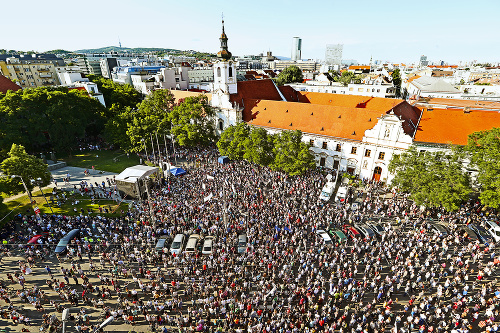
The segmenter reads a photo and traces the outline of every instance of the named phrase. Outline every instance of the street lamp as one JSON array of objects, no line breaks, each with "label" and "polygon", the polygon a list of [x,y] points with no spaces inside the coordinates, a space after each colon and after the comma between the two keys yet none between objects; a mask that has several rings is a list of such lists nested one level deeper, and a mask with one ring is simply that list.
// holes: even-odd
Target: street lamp
[{"label": "street lamp", "polygon": [[142,141],[145,151],[147,161],[148,160],[149,160],[146,147],[144,138],[141,138],[141,143]]},{"label": "street lamp", "polygon": [[36,184],[38,186],[41,193],[50,209],[52,213],[53,215],[54,213],[52,209],[51,206],[48,201],[41,187],[42,182],[40,177],[35,180],[33,178],[31,181],[32,184]]}]

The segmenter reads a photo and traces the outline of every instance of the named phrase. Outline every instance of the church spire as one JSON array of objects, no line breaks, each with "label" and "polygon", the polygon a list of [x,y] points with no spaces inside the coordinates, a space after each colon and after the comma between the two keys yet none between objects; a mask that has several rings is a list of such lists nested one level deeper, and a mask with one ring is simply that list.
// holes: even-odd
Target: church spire
[{"label": "church spire", "polygon": [[231,52],[228,51],[227,41],[228,39],[224,29],[224,21],[222,18],[222,33],[220,39],[221,46],[221,50],[217,53],[218,58],[222,59],[222,61],[226,61],[230,59],[231,59],[232,55]]}]

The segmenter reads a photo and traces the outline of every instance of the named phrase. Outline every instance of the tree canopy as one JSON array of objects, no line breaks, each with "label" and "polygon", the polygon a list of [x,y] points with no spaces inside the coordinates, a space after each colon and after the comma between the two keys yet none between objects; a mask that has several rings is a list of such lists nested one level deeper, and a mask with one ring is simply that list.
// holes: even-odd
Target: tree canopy
[{"label": "tree canopy", "polygon": [[41,87],[15,91],[10,91],[5,95],[0,95],[0,121],[2,125],[0,129],[0,157],[6,157],[12,143],[21,144],[29,151],[35,152],[53,150],[60,152],[70,152],[77,144],[79,140],[85,137],[98,135],[103,128],[105,109],[98,101],[90,97],[86,91],[73,90],[63,87]]},{"label": "tree canopy", "polygon": [[462,155],[458,151],[454,151],[450,154],[446,154],[442,152],[424,152],[420,153],[412,146],[409,150],[399,155],[395,154],[392,159],[389,165],[389,171],[396,175],[392,181],[392,185],[409,194],[416,204],[428,207],[437,207],[441,206],[450,211],[454,211],[459,209],[462,202],[467,200],[471,192],[472,192],[469,175],[462,170]]},{"label": "tree canopy", "polygon": [[478,132],[469,135],[467,149],[470,158],[471,166],[477,168],[477,181],[480,187],[480,199],[483,204],[495,208],[500,208],[500,128],[494,128],[490,130]]},{"label": "tree canopy", "polygon": [[394,69],[394,70],[391,74],[392,78],[392,82],[396,89],[396,97],[400,97],[401,95],[401,81],[402,83],[400,71],[399,69]]},{"label": "tree canopy", "polygon": [[302,82],[303,80],[303,75],[302,70],[298,67],[294,65],[293,65],[286,68],[282,71],[278,75],[275,80],[276,84],[281,86],[282,85],[289,83],[298,82]]},{"label": "tree canopy", "polygon": [[299,175],[304,173],[311,169],[315,169],[315,164],[314,157],[306,143],[302,142],[302,133],[299,129],[294,131],[283,131],[273,136],[274,147],[273,152],[275,156],[274,160],[271,164],[270,167],[275,170],[281,170],[291,175]]},{"label": "tree canopy", "polygon": [[258,165],[267,166],[273,162],[275,157],[273,149],[273,136],[268,134],[264,128],[256,127],[252,127],[250,134],[244,141],[245,152],[243,158]]},{"label": "tree canopy", "polygon": [[91,75],[87,75],[90,81],[96,83],[100,92],[102,93],[106,104],[110,109],[115,104],[117,105],[116,110],[121,110],[126,107],[136,108],[141,101],[142,97],[141,93],[135,89],[132,85],[126,84],[121,84],[117,83],[112,80],[99,76],[89,74]]},{"label": "tree canopy", "polygon": [[213,118],[215,115],[215,111],[208,102],[208,98],[204,95],[188,97],[177,105],[173,107],[172,111],[168,114],[168,119],[171,123],[171,132],[175,137],[175,141],[182,146],[207,145],[215,141],[216,135],[215,125]]},{"label": "tree canopy", "polygon": [[230,126],[225,130],[223,132],[220,138],[217,143],[217,146],[221,155],[227,156],[233,160],[242,160],[246,151],[245,142],[249,137],[250,133],[250,128],[245,122],[241,122],[236,126]]},{"label": "tree canopy", "polygon": [[29,191],[31,191],[34,186],[31,182],[32,179],[41,179],[41,187],[50,184],[51,179],[51,175],[46,164],[40,159],[26,153],[25,148],[21,145],[13,144],[8,154],[9,156],[0,165],[0,167],[6,177],[1,178],[2,185],[0,187],[4,193],[6,193],[10,195],[25,191],[21,181],[18,176],[13,178],[8,176],[16,175],[22,177]]}]

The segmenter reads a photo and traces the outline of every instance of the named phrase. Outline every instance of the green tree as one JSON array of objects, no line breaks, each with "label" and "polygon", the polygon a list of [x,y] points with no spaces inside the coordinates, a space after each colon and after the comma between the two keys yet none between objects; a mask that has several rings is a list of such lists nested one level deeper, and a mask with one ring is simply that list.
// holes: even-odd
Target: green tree
[{"label": "green tree", "polygon": [[201,94],[200,96],[188,97],[177,105],[173,109],[169,114],[168,119],[172,124],[171,133],[175,136],[175,140],[182,146],[205,145],[212,143],[216,138],[215,125],[213,119],[215,115],[215,111],[208,102],[207,96]]},{"label": "green tree", "polygon": [[470,156],[471,166],[477,168],[478,172],[477,177],[477,181],[480,186],[480,199],[483,204],[498,209],[500,205],[500,128],[494,128],[488,131],[475,132],[469,135],[468,140],[467,150]]},{"label": "green tree", "polygon": [[273,142],[273,136],[268,134],[264,128],[256,127],[251,128],[250,136],[247,137],[244,142],[245,152],[243,158],[249,161],[259,165],[266,166],[270,165],[274,161]]},{"label": "green tree", "polygon": [[245,122],[241,122],[236,126],[230,126],[225,129],[217,143],[217,146],[221,155],[227,156],[233,160],[241,160],[244,158],[245,150],[245,142],[248,138],[250,134],[250,128]]},{"label": "green tree", "polygon": [[286,68],[282,71],[278,75],[275,80],[276,84],[280,86],[289,83],[298,82],[302,82],[303,80],[303,75],[302,70],[298,67],[294,65],[291,66]]},{"label": "green tree", "polygon": [[59,152],[70,152],[76,145],[79,139],[92,135],[98,135],[103,128],[104,108],[98,101],[90,97],[85,91],[75,90],[69,90],[64,87],[41,87],[15,91],[10,91],[0,99],[0,121],[2,125],[0,129],[0,155],[5,158],[12,143],[22,144],[29,151],[35,152],[40,151],[55,150]]},{"label": "green tree", "polygon": [[401,74],[399,69],[397,67],[391,74],[392,78],[392,82],[396,89],[396,97],[400,97],[401,95],[401,82],[402,82],[401,78]]},{"label": "green tree", "polygon": [[136,90],[132,85],[126,84],[120,84],[113,81],[100,76],[92,75],[87,75],[90,81],[96,83],[100,92],[102,93],[106,104],[109,108],[115,104],[118,106],[115,110],[123,110],[124,107],[128,106],[132,108],[136,108],[141,101],[142,97],[141,93]]},{"label": "green tree", "polygon": [[454,211],[459,209],[462,202],[468,199],[469,195],[472,192],[469,175],[462,170],[462,161],[463,155],[457,150],[453,150],[451,154],[446,154],[442,152],[432,152],[418,153],[415,147],[411,147],[409,150],[399,155],[394,155],[389,165],[389,171],[396,175],[392,181],[392,185],[405,192],[408,192],[416,204],[428,207],[437,207],[441,206],[450,211]]},{"label": "green tree", "polygon": [[120,117],[114,122],[119,125],[120,121],[126,120],[127,124],[126,134],[130,141],[130,146],[123,148],[134,152],[142,151],[143,145],[141,141],[143,138],[150,144],[151,134],[160,133],[166,133],[170,127],[170,123],[168,116],[174,105],[174,97],[169,90],[161,89],[154,91],[141,102],[137,110],[131,112],[129,107],[124,115],[123,112]]},{"label": "green tree", "polygon": [[20,178],[18,177],[8,177],[14,175],[21,176],[30,192],[34,186],[31,182],[31,180],[40,178],[42,186],[50,185],[51,175],[46,164],[40,159],[26,153],[25,148],[21,145],[13,144],[10,150],[8,158],[3,161],[0,165],[3,172],[7,177],[2,178],[2,191],[10,195],[25,191]]},{"label": "green tree", "polygon": [[290,175],[299,175],[304,173],[311,169],[315,169],[315,164],[314,157],[309,149],[309,147],[306,143],[302,142],[302,133],[299,129],[294,131],[282,131],[281,133],[274,136],[274,146],[273,151],[275,158],[273,162],[270,166],[273,170],[282,170]]}]

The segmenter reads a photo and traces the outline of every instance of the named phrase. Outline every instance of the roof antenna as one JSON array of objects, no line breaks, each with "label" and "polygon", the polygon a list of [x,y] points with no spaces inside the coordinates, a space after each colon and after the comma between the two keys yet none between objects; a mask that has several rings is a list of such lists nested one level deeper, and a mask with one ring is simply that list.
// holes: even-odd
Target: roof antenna
[{"label": "roof antenna", "polygon": [[119,43],[119,47],[122,48],[122,44],[121,43],[120,38],[118,35]]}]

